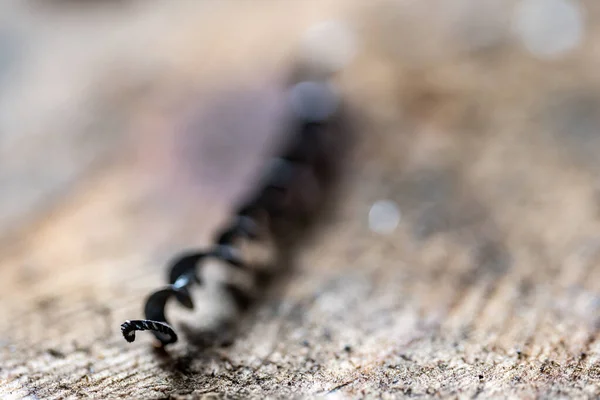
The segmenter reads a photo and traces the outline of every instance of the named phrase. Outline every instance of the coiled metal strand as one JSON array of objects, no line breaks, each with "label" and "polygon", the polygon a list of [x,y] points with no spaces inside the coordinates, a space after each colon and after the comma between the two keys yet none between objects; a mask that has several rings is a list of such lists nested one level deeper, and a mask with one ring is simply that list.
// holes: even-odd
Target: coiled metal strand
[{"label": "coiled metal strand", "polygon": [[[322,157],[323,138],[322,130],[337,108],[337,98],[327,83],[306,81],[295,85],[290,92],[293,109],[297,125],[290,141],[279,157],[275,157],[257,190],[252,197],[238,208],[231,224],[218,233],[214,240],[214,246],[206,251],[184,253],[171,263],[169,275],[169,285],[151,294],[146,300],[144,320],[129,320],[121,325],[122,334],[129,343],[135,341],[135,331],[151,331],[163,347],[179,340],[174,330],[169,324],[165,315],[165,304],[172,298],[188,309],[193,309],[194,305],[190,293],[191,286],[202,284],[197,270],[207,258],[213,258],[221,260],[236,268],[247,270],[248,266],[239,254],[237,247],[238,240],[261,241],[260,224],[257,218],[258,214],[266,215],[268,220],[294,213],[285,205],[290,188],[301,173],[309,171],[316,177],[320,167],[319,162]],[[224,287],[236,301],[237,306],[243,309],[249,301],[249,297],[233,284]]]}]

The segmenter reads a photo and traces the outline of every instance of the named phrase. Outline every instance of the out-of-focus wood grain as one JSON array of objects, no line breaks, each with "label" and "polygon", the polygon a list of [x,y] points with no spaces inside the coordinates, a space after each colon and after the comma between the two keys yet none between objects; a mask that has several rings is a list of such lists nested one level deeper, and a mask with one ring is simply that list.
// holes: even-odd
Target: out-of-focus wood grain
[{"label": "out-of-focus wood grain", "polygon": [[[394,41],[395,24],[388,25],[391,4],[311,1],[299,2],[130,2],[122,1],[105,9],[89,4],[73,11],[67,2],[33,13],[35,2],[6,2],[2,32],[18,45],[1,72],[0,116],[2,207],[12,207],[2,220],[3,238],[0,265],[0,391],[3,397],[200,398],[211,393],[237,397],[333,396],[343,398],[384,397],[586,398],[600,395],[599,301],[598,140],[600,93],[593,42],[597,10],[589,4],[587,41],[579,51],[558,62],[536,62],[501,31],[493,47],[473,50],[441,29],[438,16],[415,12],[416,23]],[[228,203],[247,185],[270,138],[280,102],[278,85],[300,33],[312,23],[328,17],[347,17],[360,28],[362,53],[341,79],[344,91],[356,110],[361,143],[349,172],[349,189],[334,223],[299,257],[296,275],[245,320],[232,347],[196,351],[179,342],[168,359],[152,352],[150,336],[141,334],[134,344],[124,342],[118,328],[123,319],[139,317],[145,296],[164,282],[164,263],[180,249],[206,243],[213,229],[226,217]],[[395,234],[383,237],[369,231],[366,221],[370,204],[381,198],[399,203],[403,219]],[[418,48],[420,27],[429,25],[431,47]],[[397,58],[389,46],[417,47]],[[203,157],[186,157],[195,148]],[[220,149],[216,138],[232,145]]]}]

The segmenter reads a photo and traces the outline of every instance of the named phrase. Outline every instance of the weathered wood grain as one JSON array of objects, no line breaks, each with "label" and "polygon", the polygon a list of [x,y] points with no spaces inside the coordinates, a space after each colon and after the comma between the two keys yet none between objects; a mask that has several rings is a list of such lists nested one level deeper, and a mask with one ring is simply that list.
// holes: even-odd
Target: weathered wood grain
[{"label": "weathered wood grain", "polygon": [[[418,46],[420,26],[430,26],[430,43],[398,57],[392,51],[395,28],[384,17],[393,13],[389,2],[191,2],[122,2],[103,10],[59,4],[37,12],[7,1],[3,20],[10,39],[17,37],[21,52],[10,52],[11,63],[0,64],[1,201],[3,211],[0,270],[0,394],[4,398],[261,398],[320,397],[343,398],[590,398],[600,396],[600,346],[598,339],[600,256],[597,137],[600,93],[593,42],[599,10],[589,3],[587,41],[581,49],[560,62],[536,62],[503,32],[489,49],[473,48],[459,37],[444,37],[444,46],[425,47],[444,34],[442,15],[415,12],[418,24],[402,27],[404,46]],[[134,344],[124,342],[118,328],[123,319],[140,317],[144,296],[164,282],[164,263],[183,248],[204,244],[227,215],[229,202],[246,189],[261,160],[261,153],[275,134],[281,93],[277,90],[300,34],[312,23],[328,17],[346,17],[359,27],[362,48],[357,60],[340,79],[354,110],[361,142],[349,171],[348,190],[333,222],[300,254],[294,275],[278,284],[242,322],[231,346],[199,349],[182,340],[168,356],[152,351],[150,335],[141,334]],[[394,235],[382,236],[368,230],[369,205],[382,198],[398,202],[403,218]],[[211,299],[205,292],[206,304],[192,316],[177,312],[182,319],[211,322]],[[12,64],[9,84],[2,83],[3,66]],[[203,157],[190,157],[190,147]]]}]

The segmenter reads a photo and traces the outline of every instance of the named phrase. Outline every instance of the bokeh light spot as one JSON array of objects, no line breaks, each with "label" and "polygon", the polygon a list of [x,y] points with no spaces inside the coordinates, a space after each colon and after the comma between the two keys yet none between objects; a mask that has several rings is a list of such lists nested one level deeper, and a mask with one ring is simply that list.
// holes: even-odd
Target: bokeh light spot
[{"label": "bokeh light spot", "polygon": [[390,234],[396,229],[400,221],[401,217],[399,208],[395,202],[388,200],[381,200],[374,203],[371,207],[369,213],[369,226],[372,231],[381,234]]},{"label": "bokeh light spot", "polygon": [[578,4],[570,0],[522,0],[515,9],[513,24],[513,30],[528,51],[537,58],[546,59],[557,58],[574,49],[582,42],[584,30],[584,12]]}]

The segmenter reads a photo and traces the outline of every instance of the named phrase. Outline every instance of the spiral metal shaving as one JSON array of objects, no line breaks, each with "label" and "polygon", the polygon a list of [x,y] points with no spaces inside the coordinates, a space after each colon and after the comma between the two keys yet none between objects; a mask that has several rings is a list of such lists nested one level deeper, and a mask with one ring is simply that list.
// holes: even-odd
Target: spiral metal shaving
[{"label": "spiral metal shaving", "polygon": [[[218,259],[238,269],[249,271],[249,267],[243,259],[237,246],[240,239],[256,242],[262,240],[260,214],[270,220],[290,212],[286,205],[286,201],[290,188],[299,175],[308,171],[318,177],[323,145],[323,132],[337,108],[338,99],[328,83],[316,81],[303,81],[293,86],[290,90],[291,104],[295,120],[291,140],[278,157],[274,158],[253,196],[238,208],[229,224],[216,235],[212,248],[180,254],[170,265],[169,272],[168,285],[154,292],[147,298],[144,311],[146,319],[138,320],[128,320],[121,325],[122,334],[127,342],[135,341],[135,331],[151,331],[163,347],[178,341],[178,336],[166,318],[165,309],[167,302],[173,299],[185,308],[193,309],[194,305],[190,292],[193,286],[202,284],[199,273],[203,263],[209,259]],[[249,301],[245,293],[234,285],[226,285],[226,289],[241,308]]]}]

